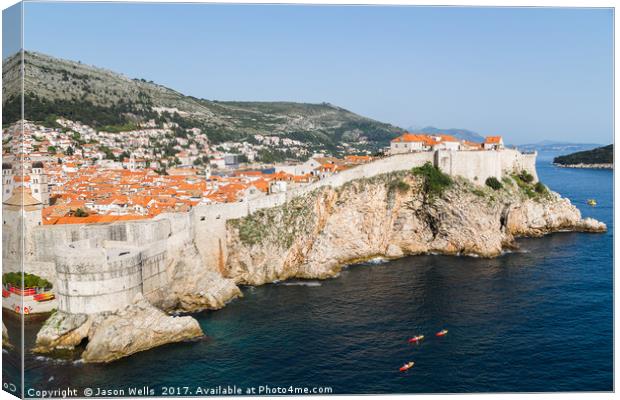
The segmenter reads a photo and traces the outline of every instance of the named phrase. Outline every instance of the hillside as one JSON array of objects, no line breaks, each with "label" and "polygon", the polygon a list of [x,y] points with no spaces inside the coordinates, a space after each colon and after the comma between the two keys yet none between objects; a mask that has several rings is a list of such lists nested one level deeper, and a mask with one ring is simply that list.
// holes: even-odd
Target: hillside
[{"label": "hillside", "polygon": [[562,165],[577,165],[582,164],[586,165],[593,164],[613,164],[613,144],[611,144],[606,146],[593,149],[594,150],[582,151],[566,155],[557,157],[554,159],[554,163]]},{"label": "hillside", "polygon": [[[118,73],[72,61],[64,60],[33,52],[25,52],[25,79],[24,83],[26,119],[43,122],[53,121],[53,117],[60,116],[79,121],[99,129],[109,127],[116,128],[154,119],[164,119],[177,123],[183,128],[197,127],[206,132],[212,142],[216,143],[228,140],[241,140],[252,134],[279,135],[332,148],[341,142],[356,143],[368,142],[370,146],[382,146],[403,131],[400,128],[364,117],[328,103],[314,104],[283,102],[224,102],[202,99],[184,95],[172,89],[141,79],[131,79]],[[4,61],[3,86],[4,125],[19,120],[19,80],[10,78],[17,75],[19,59],[16,55]]]}]

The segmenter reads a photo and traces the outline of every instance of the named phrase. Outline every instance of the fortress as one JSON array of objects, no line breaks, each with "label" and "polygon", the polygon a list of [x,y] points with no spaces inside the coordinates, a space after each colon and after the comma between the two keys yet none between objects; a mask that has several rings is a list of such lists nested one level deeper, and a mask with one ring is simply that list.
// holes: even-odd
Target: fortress
[{"label": "fortress", "polygon": [[[295,190],[267,195],[243,202],[198,206],[185,213],[162,214],[152,219],[98,224],[42,225],[36,216],[37,204],[30,204],[24,214],[13,204],[4,204],[4,225],[15,227],[24,226],[24,271],[45,277],[53,282],[58,299],[58,309],[73,314],[89,314],[120,309],[130,303],[139,292],[154,303],[172,280],[168,267],[182,256],[184,247],[194,246],[200,258],[201,266],[212,271],[220,271],[228,258],[226,221],[245,217],[259,210],[281,205],[296,197],[326,186],[339,187],[351,181],[396,171],[407,170],[430,162],[446,174],[463,177],[478,185],[484,185],[485,180],[491,176],[500,179],[506,174],[527,171],[538,181],[535,167],[536,153],[526,154],[513,149],[465,151],[438,150],[397,154],[349,169]],[[17,257],[20,253],[19,229],[3,229],[5,271],[19,271],[20,265]]]}]

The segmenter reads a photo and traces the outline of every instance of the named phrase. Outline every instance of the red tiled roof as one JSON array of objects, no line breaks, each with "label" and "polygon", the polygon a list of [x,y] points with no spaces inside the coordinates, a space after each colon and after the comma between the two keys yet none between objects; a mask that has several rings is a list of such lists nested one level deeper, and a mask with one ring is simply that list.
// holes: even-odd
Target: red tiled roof
[{"label": "red tiled roof", "polygon": [[500,136],[486,136],[485,139],[484,143],[487,144],[500,144],[502,137]]}]

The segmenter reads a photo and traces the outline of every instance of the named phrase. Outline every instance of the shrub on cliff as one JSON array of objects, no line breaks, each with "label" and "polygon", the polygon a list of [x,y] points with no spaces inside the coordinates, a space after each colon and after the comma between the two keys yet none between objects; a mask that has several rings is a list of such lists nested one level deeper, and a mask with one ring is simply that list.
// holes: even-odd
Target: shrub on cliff
[{"label": "shrub on cliff", "polygon": [[495,190],[499,190],[502,189],[503,185],[502,184],[497,178],[493,177],[490,177],[486,179],[485,184],[491,188]]},{"label": "shrub on cliff", "polygon": [[523,182],[528,183],[532,183],[534,179],[533,175],[532,175],[528,172],[524,170],[519,174],[519,177]]},{"label": "shrub on cliff", "polygon": [[407,191],[408,189],[409,191],[410,186],[408,183],[401,179],[397,179],[399,180],[395,180],[391,181],[388,188],[389,192],[398,191],[402,193]]},{"label": "shrub on cliff", "polygon": [[543,195],[548,193],[548,190],[546,186],[540,182],[537,182],[534,187],[534,190],[539,194],[543,194]]},{"label": "shrub on cliff", "polygon": [[452,185],[452,179],[447,175],[441,172],[439,169],[429,162],[420,167],[413,168],[412,172],[416,175],[424,178],[424,192],[431,196],[440,196],[446,188]]}]

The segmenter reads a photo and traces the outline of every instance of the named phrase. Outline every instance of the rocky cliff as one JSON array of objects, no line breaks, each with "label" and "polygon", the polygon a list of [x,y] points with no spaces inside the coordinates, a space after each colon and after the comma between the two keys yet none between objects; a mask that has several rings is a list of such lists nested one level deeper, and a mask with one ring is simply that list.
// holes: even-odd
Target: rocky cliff
[{"label": "rocky cliff", "polygon": [[152,305],[141,296],[137,296],[134,303],[119,311],[89,315],[77,314],[69,314],[59,311],[53,314],[46,322],[37,335],[35,353],[52,353],[64,350],[72,351],[86,342],[86,346],[80,358],[85,362],[95,363],[112,361],[132,354],[165,344],[177,342],[202,337],[203,333],[197,321],[191,317],[182,317],[170,316]]},{"label": "rocky cliff", "polygon": [[605,224],[589,219],[582,219],[579,210],[568,200],[540,185],[529,184],[517,176],[504,178],[497,189],[476,186],[462,179],[452,179],[431,168],[424,167],[417,170],[387,174],[368,179],[353,181],[338,188],[326,187],[294,200],[280,207],[259,211],[248,217],[228,222],[228,254],[225,275],[240,284],[258,285],[268,282],[293,278],[325,278],[335,276],[344,265],[379,256],[393,258],[422,253],[435,253],[492,257],[500,255],[504,249],[514,247],[517,236],[539,236],[547,233],[566,230],[597,232],[606,230]]}]

